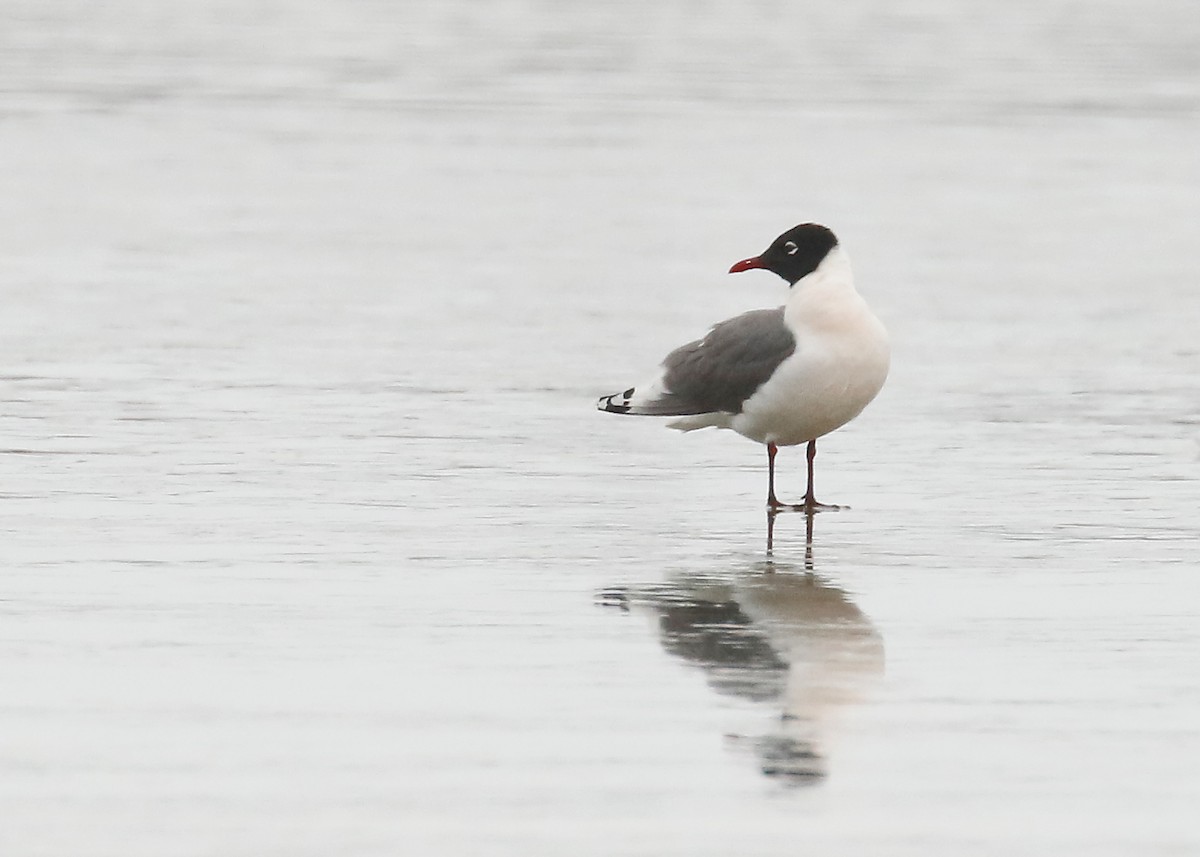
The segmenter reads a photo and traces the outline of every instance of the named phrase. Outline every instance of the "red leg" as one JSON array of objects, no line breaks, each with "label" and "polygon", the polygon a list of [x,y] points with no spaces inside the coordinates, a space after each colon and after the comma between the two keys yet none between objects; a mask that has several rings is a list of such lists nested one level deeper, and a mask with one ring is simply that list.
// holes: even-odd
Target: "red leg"
[{"label": "red leg", "polygon": [[816,455],[816,440],[814,439],[808,443],[807,450],[807,487],[803,505],[811,509],[819,505],[815,499],[814,484],[814,466]]},{"label": "red leg", "polygon": [[774,487],[775,475],[775,458],[778,451],[777,445],[772,442],[767,444],[769,474],[767,506],[771,510],[783,510],[814,512],[825,510],[836,510],[841,507],[819,503],[815,498],[814,487],[814,465],[816,454],[816,443],[815,439],[809,442],[807,450],[807,490],[802,504],[788,504],[781,501],[777,498]]},{"label": "red leg", "polygon": [[767,446],[769,470],[768,495],[767,504],[769,509],[775,509],[787,505],[780,502],[776,497],[774,488],[775,458],[778,450],[775,443],[769,442]]},{"label": "red leg", "polygon": [[825,510],[838,510],[843,508],[839,506],[819,503],[815,498],[814,483],[814,464],[816,456],[816,438],[809,442],[807,449],[807,488],[802,509],[810,513]]}]

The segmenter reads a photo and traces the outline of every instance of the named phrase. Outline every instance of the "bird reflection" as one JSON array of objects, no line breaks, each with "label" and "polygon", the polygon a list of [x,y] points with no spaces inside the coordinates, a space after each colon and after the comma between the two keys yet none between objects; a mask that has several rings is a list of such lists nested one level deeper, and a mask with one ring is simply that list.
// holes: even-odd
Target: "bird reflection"
[{"label": "bird reflection", "polygon": [[[813,540],[813,520],[815,512],[825,509],[838,509],[843,507],[831,506],[821,504],[818,508],[804,509],[806,532],[805,569],[811,572],[813,568],[813,556],[812,552]],[[774,536],[776,519],[780,514],[795,511],[801,511],[800,507],[772,507],[767,508],[766,519],[767,524],[766,537],[766,557],[771,558],[774,552]]]},{"label": "bird reflection", "polygon": [[773,727],[756,736],[729,735],[732,746],[752,748],[764,775],[791,786],[818,783],[827,775],[829,746],[838,720],[847,707],[862,701],[884,672],[884,650],[881,636],[844,591],[813,572],[810,554],[804,568],[768,560],[720,574],[684,573],[671,582],[654,586],[613,589],[601,593],[601,601],[629,611],[655,614],[661,643],[666,652],[702,669],[709,684],[717,693],[751,700],[773,708]]}]

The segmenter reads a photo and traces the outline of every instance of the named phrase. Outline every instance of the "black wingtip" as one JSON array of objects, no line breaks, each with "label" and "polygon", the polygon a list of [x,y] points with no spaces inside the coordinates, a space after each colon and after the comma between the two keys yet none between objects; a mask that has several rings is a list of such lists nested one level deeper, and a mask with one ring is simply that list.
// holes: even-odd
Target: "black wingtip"
[{"label": "black wingtip", "polygon": [[[600,398],[597,404],[598,410],[612,413],[625,414],[629,413],[631,409],[629,402],[634,392],[633,387],[623,393],[614,394]],[[613,401],[619,398],[623,401]]]}]

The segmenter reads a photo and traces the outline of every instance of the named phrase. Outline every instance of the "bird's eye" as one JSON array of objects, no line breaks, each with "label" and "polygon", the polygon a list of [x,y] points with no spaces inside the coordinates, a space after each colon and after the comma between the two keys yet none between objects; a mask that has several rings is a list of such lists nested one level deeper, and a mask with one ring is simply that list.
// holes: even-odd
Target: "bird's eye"
[{"label": "bird's eye", "polygon": [[787,241],[783,246],[783,248],[788,255],[795,255],[798,250],[797,244],[791,241]]}]

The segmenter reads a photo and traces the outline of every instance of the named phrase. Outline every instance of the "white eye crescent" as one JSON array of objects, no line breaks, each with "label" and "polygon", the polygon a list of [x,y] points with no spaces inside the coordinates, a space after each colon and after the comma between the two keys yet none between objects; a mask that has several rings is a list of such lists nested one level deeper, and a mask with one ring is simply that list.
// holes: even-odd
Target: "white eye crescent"
[{"label": "white eye crescent", "polygon": [[797,245],[791,241],[787,241],[783,246],[785,252],[789,255],[795,255],[798,250]]}]

